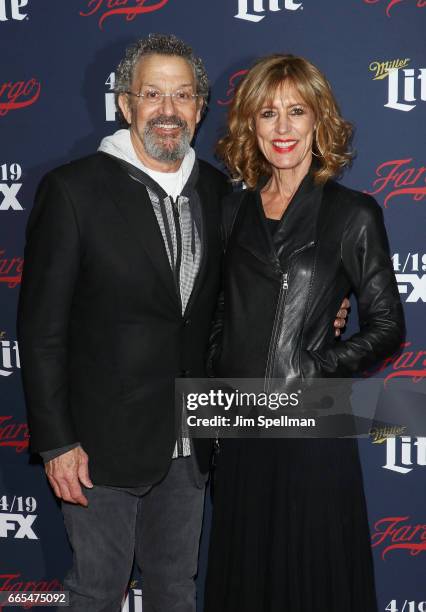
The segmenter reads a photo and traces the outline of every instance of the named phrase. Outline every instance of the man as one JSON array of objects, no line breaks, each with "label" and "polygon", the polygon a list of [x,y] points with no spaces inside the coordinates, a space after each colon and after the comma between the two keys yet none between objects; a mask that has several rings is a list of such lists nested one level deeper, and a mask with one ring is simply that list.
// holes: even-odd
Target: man
[{"label": "man", "polygon": [[97,153],[54,170],[42,180],[28,225],[25,268],[19,305],[18,326],[32,449],[44,456],[48,478],[61,503],[66,527],[74,553],[73,566],[63,585],[71,594],[71,611],[117,612],[129,578],[134,554],[143,575],[143,612],[190,612],[195,610],[195,579],[206,475],[209,468],[210,444],[200,444],[193,451],[174,408],[174,379],[181,376],[204,377],[206,347],[220,283],[221,243],[219,201],[229,190],[224,175],[205,162],[197,161],[190,145],[208,97],[208,79],[202,63],[185,43],[170,35],[152,35],[129,48],[116,73],[117,104],[129,127],[103,140]]}]

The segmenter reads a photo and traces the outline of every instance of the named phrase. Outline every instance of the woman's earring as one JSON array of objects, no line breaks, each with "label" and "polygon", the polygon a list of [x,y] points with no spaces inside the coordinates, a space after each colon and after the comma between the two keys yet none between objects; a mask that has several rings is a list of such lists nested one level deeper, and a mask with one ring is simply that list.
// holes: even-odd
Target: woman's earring
[{"label": "woman's earring", "polygon": [[[318,158],[324,158],[324,156],[317,142],[317,139],[316,134],[317,128],[315,126],[314,131],[314,145],[312,148],[312,155],[313,155]],[[314,148],[316,148],[318,152],[319,153],[315,153]]]}]

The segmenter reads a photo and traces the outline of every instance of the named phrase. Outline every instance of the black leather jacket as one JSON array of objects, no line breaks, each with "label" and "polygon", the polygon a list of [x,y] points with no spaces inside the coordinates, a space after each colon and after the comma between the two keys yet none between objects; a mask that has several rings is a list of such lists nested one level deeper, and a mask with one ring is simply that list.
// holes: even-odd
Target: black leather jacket
[{"label": "black leather jacket", "polygon": [[[347,377],[363,370],[396,351],[403,341],[405,329],[402,307],[389,254],[388,243],[381,210],[372,197],[346,188],[331,180],[319,187],[308,174],[302,182],[273,236],[268,229],[259,190],[233,194],[224,200],[224,223],[227,240],[224,263],[224,288],[211,337],[210,361],[216,375],[226,377],[288,378]],[[357,300],[360,331],[346,340],[335,340],[333,322],[343,298],[353,292]]]}]

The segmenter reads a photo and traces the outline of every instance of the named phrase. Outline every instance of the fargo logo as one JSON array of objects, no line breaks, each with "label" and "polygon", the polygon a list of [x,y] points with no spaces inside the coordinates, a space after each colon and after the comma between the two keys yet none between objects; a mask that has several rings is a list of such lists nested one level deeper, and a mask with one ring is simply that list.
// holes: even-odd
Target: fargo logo
[{"label": "fargo logo", "polygon": [[408,522],[410,518],[409,516],[395,516],[391,517],[386,517],[379,520],[374,524],[374,531],[371,539],[373,548],[381,547],[382,550],[381,557],[383,561],[386,555],[391,551],[402,550],[409,552],[411,556],[417,556],[426,550],[426,524],[416,524]]},{"label": "fargo logo", "polygon": [[159,10],[165,6],[169,0],[159,0],[155,1],[145,0],[86,0],[87,8],[86,12],[80,11],[80,16],[85,17],[89,17],[94,15],[98,15],[98,23],[99,29],[103,29],[103,24],[108,17],[120,15],[125,17],[127,21],[133,21],[138,15],[150,13]]},{"label": "fargo logo", "polygon": [[16,288],[17,285],[20,284],[22,275],[24,260],[22,257],[14,257],[12,258],[4,257],[5,253],[5,249],[0,249],[0,283],[5,283],[10,288]]},{"label": "fargo logo", "polygon": [[400,196],[406,196],[415,201],[420,201],[424,199],[426,195],[426,167],[422,165],[416,166],[411,157],[405,159],[395,159],[384,162],[378,165],[375,171],[376,178],[372,183],[372,189],[365,192],[375,196],[380,194],[384,197],[383,204],[384,208],[388,208],[390,201],[398,197],[394,202],[403,202],[408,201]]},{"label": "fargo logo", "polygon": [[[16,453],[20,453],[27,449],[29,445],[29,432],[27,423],[19,423],[14,421],[12,415],[0,415],[0,447],[14,448]],[[0,371],[0,376],[2,375]]]},{"label": "fargo logo", "polygon": [[426,350],[414,350],[410,341],[402,343],[400,352],[386,358],[375,368],[363,373],[364,377],[373,376],[382,372],[390,367],[390,371],[384,379],[385,384],[392,379],[398,378],[402,379],[407,378],[411,379],[413,383],[420,383],[426,376]]},{"label": "fargo logo", "polygon": [[238,0],[238,13],[233,17],[257,23],[264,19],[267,12],[277,12],[283,10],[295,11],[299,9],[303,9],[303,3],[292,0]]},{"label": "fargo logo", "polygon": [[10,81],[0,84],[0,117],[5,116],[11,111],[21,109],[32,105],[38,100],[41,90],[41,84],[37,79],[32,78],[27,81],[20,81],[14,82]]},{"label": "fargo logo", "polygon": [[[44,579],[32,580],[23,577],[21,573],[2,573],[0,576],[0,593],[9,592],[32,592],[36,593],[38,592],[63,591],[63,586],[58,579]],[[32,606],[27,604],[23,604],[22,608],[31,608]],[[0,605],[0,611],[3,610],[1,603]],[[9,604],[6,609],[10,609]]]},{"label": "fargo logo", "polygon": [[426,68],[407,68],[410,58],[383,61],[374,61],[369,64],[369,70],[374,73],[373,81],[388,78],[387,101],[384,106],[393,110],[408,112],[414,109],[418,105],[413,103],[419,101],[426,101]]},{"label": "fargo logo", "polygon": [[[391,15],[391,10],[397,5],[404,2],[407,3],[406,0],[363,0],[367,4],[377,4],[380,2],[386,6],[386,14],[389,18]],[[415,4],[417,8],[424,8],[426,5],[426,0],[416,0]],[[413,0],[411,0],[411,3],[414,4]]]},{"label": "fargo logo", "polygon": [[229,79],[228,84],[225,95],[222,99],[217,99],[217,104],[221,106],[226,106],[230,104],[233,100],[236,88],[243,77],[247,74],[248,70],[246,69],[242,69],[232,74]]},{"label": "fargo logo", "polygon": [[23,209],[17,198],[19,192],[22,186],[22,182],[18,182],[22,175],[22,169],[20,165],[16,163],[9,164],[5,163],[0,166],[0,211],[11,210],[22,211]]},{"label": "fargo logo", "polygon": [[27,13],[24,13],[23,10],[28,4],[28,0],[0,0],[0,21],[7,21],[10,19],[17,21],[21,21],[28,18]]}]

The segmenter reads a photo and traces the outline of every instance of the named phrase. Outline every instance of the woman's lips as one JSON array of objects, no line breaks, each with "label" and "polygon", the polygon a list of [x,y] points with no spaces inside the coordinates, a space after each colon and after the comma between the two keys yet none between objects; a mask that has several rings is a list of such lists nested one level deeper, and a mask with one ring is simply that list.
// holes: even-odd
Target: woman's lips
[{"label": "woman's lips", "polygon": [[288,153],[294,150],[298,142],[297,140],[293,140],[289,139],[290,140],[273,140],[272,143],[273,150],[281,154]]}]

